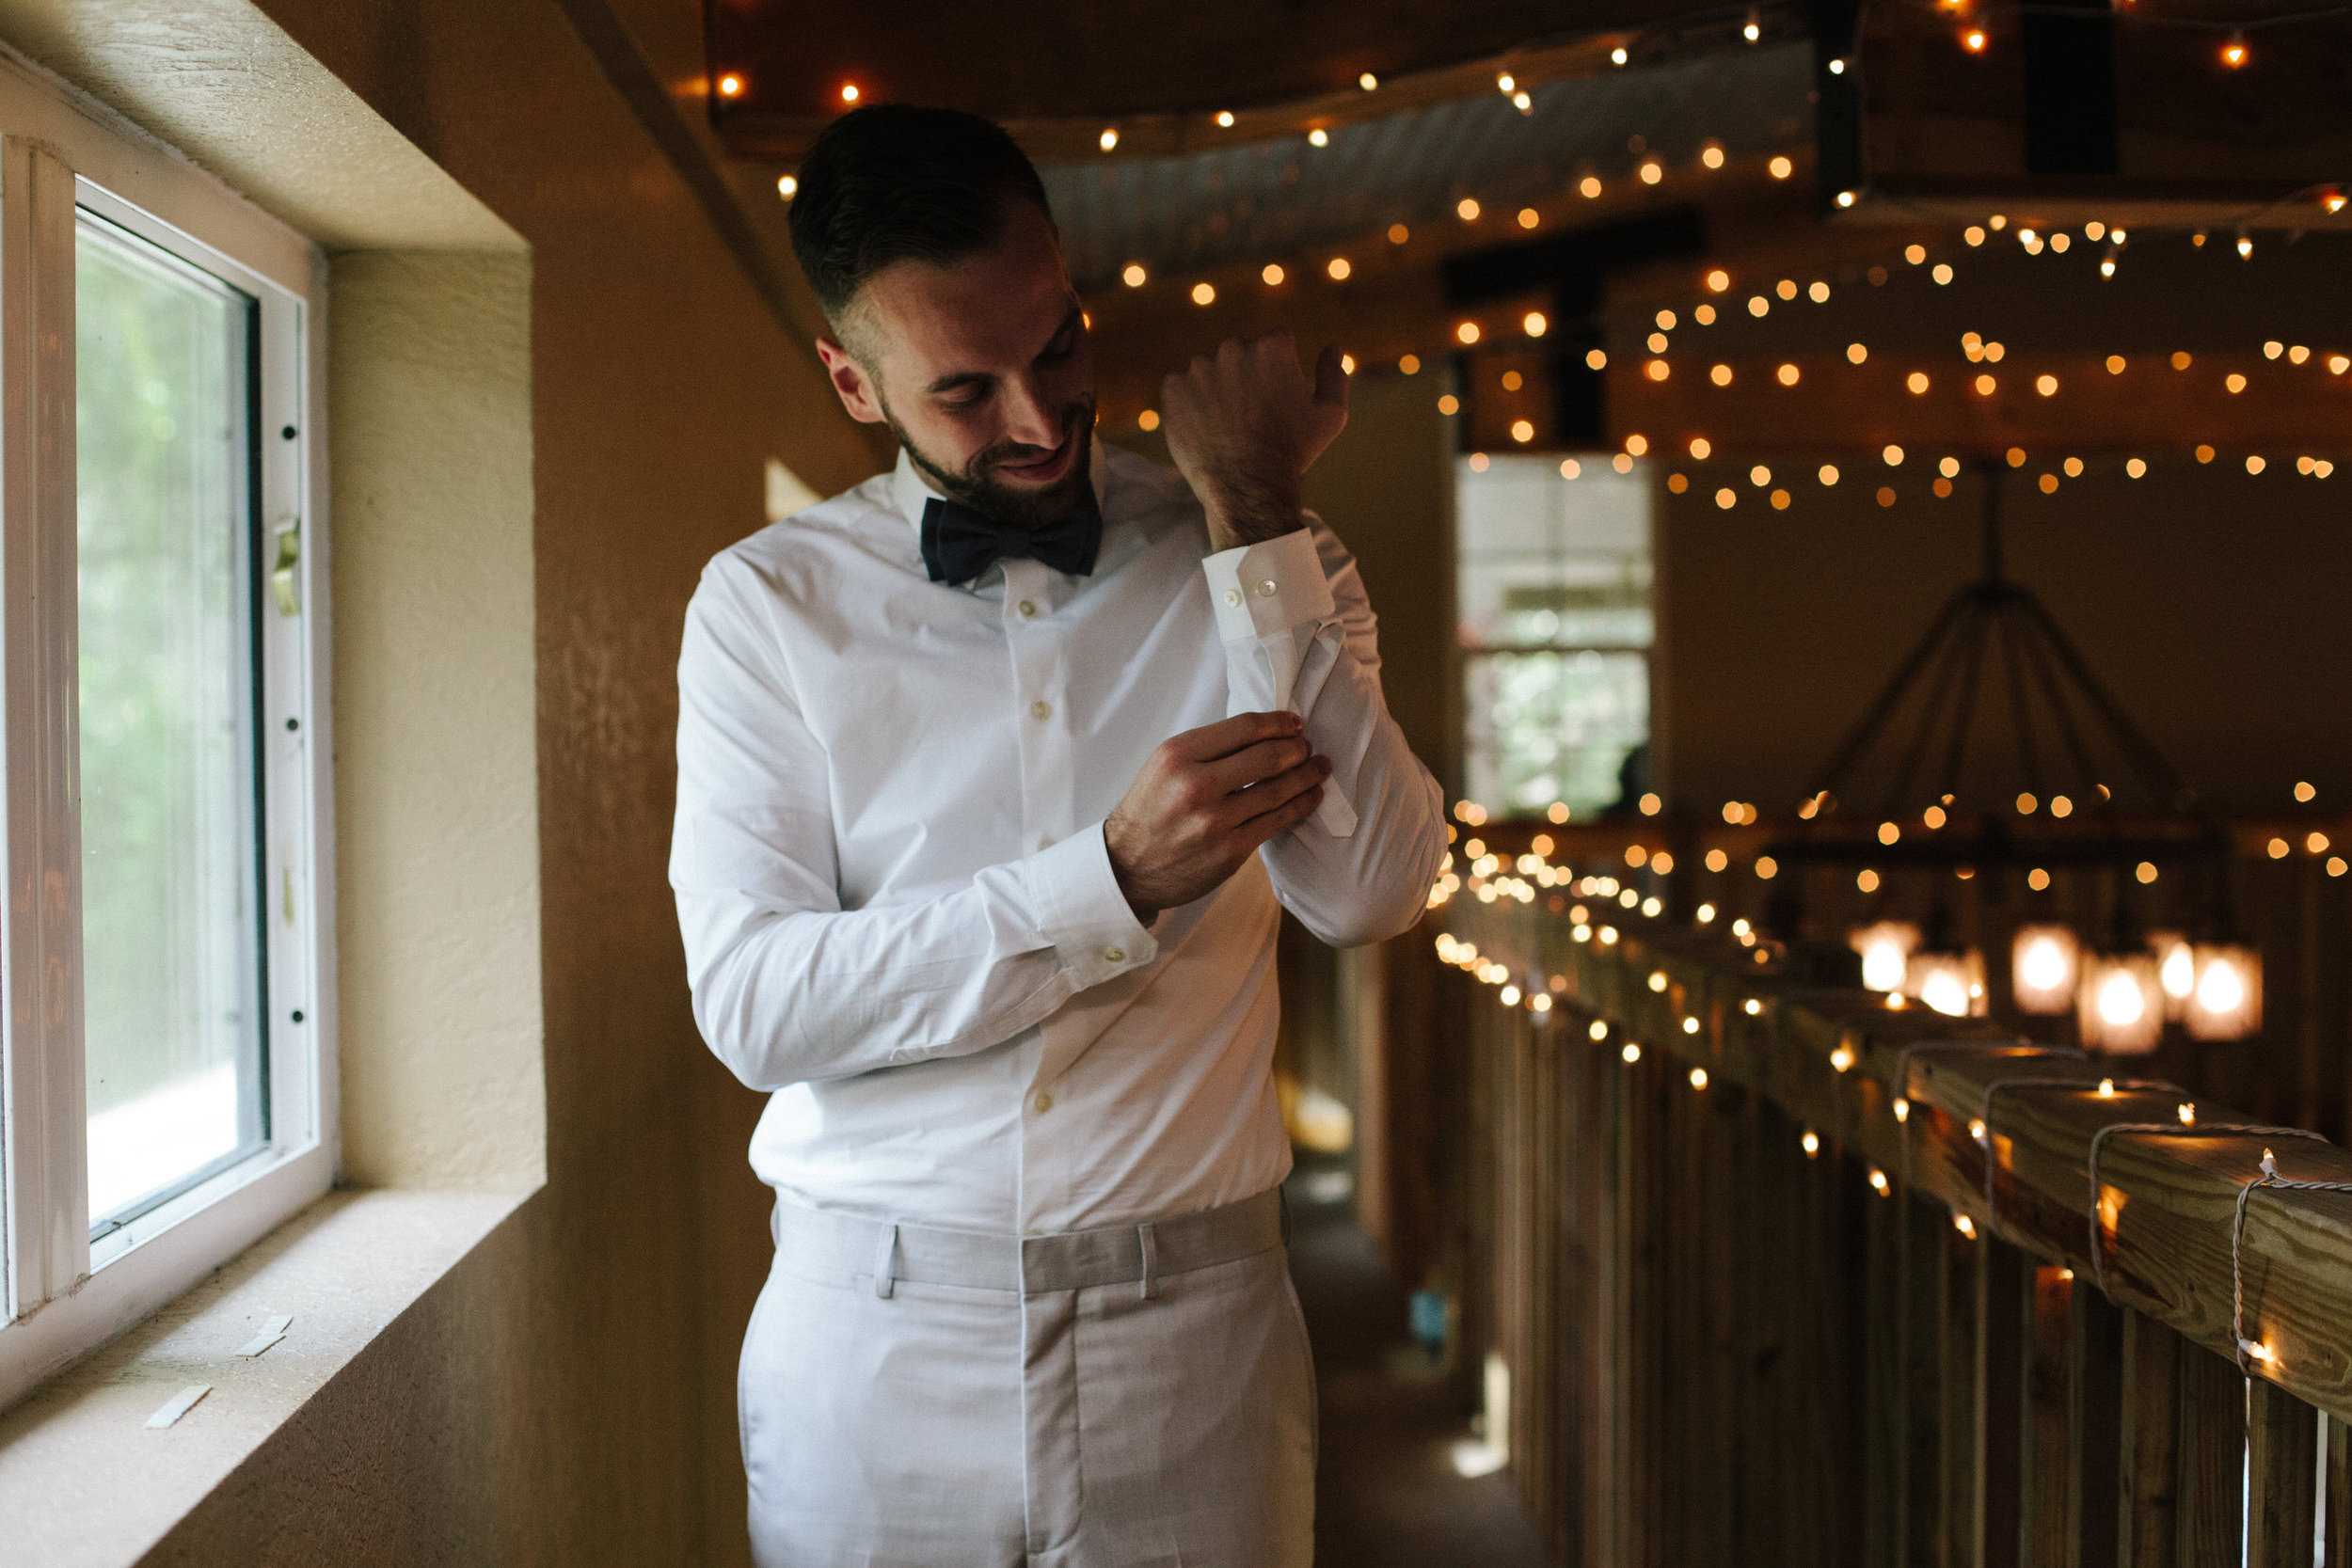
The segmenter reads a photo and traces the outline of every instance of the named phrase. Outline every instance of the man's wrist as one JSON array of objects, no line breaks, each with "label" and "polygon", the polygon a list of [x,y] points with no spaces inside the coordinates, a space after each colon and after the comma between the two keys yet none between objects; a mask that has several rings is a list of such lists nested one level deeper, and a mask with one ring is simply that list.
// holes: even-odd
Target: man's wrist
[{"label": "man's wrist", "polygon": [[1216,498],[1203,502],[1212,543],[1220,550],[1263,543],[1295,531],[1304,525],[1303,508],[1296,495],[1281,496],[1261,494]]}]

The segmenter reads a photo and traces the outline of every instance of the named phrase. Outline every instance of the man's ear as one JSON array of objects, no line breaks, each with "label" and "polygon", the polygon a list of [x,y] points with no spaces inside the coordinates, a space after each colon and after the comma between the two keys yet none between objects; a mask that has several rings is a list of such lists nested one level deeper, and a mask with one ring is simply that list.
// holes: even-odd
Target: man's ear
[{"label": "man's ear", "polygon": [[881,423],[885,418],[878,393],[867,370],[838,341],[820,337],[814,344],[831,382],[850,416],[859,422]]}]

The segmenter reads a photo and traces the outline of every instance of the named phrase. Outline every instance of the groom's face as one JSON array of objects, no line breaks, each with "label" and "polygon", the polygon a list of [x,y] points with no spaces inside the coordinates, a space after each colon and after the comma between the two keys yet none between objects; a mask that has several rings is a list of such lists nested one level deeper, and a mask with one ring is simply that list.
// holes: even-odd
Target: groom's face
[{"label": "groom's face", "polygon": [[1046,215],[1027,200],[1008,198],[1002,232],[993,245],[944,267],[907,260],[881,269],[863,284],[841,322],[841,341],[819,344],[836,389],[853,418],[887,423],[929,479],[945,493],[1007,522],[1044,523],[1065,514],[1088,485],[1094,399],[1090,347],[1080,305],[1064,268],[1056,232]]}]

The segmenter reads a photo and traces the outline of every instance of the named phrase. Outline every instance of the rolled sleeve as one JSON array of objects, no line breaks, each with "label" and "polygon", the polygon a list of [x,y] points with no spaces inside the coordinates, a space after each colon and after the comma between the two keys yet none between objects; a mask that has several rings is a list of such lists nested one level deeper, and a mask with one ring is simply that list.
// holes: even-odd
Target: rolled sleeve
[{"label": "rolled sleeve", "polygon": [[1022,875],[1043,936],[1053,943],[1073,986],[1083,990],[1153,961],[1157,953],[1155,938],[1138,920],[1118,884],[1108,853],[1103,825],[1098,823],[1021,862]]}]

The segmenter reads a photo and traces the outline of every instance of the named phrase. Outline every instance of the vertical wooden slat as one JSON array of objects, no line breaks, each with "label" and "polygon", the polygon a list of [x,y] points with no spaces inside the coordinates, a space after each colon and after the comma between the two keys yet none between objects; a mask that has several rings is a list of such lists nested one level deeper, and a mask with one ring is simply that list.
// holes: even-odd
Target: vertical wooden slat
[{"label": "vertical wooden slat", "polygon": [[2075,1282],[2070,1271],[2051,1264],[2033,1267],[2028,1299],[2022,1418],[2020,1511],[2021,1568],[2075,1568],[2078,1561],[2074,1513],[2073,1454],[2072,1297]]},{"label": "vertical wooden slat", "polygon": [[1661,1528],[1669,1472],[1663,1462],[1658,1316],[1662,1237],[1656,1219],[1660,1184],[1654,1178],[1663,1140],[1654,1061],[1646,1059],[1621,1069],[1617,1083],[1623,1107],[1618,1180],[1621,1288],[1619,1400],[1626,1486],[1618,1498],[1620,1561],[1628,1568],[1668,1568]]},{"label": "vertical wooden slat", "polygon": [[1867,1561],[1893,1565],[1905,1560],[1902,1532],[1902,1494],[1907,1466],[1905,1447],[1907,1404],[1902,1352],[1906,1298],[1901,1264],[1901,1211],[1898,1203],[1866,1187],[1867,1273],[1863,1285],[1868,1316],[1865,1340],[1867,1448],[1864,1475]]},{"label": "vertical wooden slat", "polygon": [[1988,1253],[1980,1276],[1979,1321],[1981,1324],[1979,1387],[1982,1391],[1983,1414],[1979,1429],[1979,1465],[1984,1501],[1981,1522],[1982,1560],[1986,1568],[2016,1568],[2022,1560],[2022,1496],[2026,1479],[2023,1462],[2027,1329],[2032,1310],[2031,1263],[2019,1249],[2003,1243],[1987,1241]]},{"label": "vertical wooden slat", "polygon": [[1983,1417],[1981,1384],[1981,1293],[1987,1244],[1947,1225],[1943,1227],[1946,1257],[1942,1307],[1940,1389],[1942,1430],[1940,1560],[1944,1568],[1980,1568],[1982,1548],[1980,1520],[1983,1504],[1980,1428]]},{"label": "vertical wooden slat", "polygon": [[2249,1507],[2245,1568],[2311,1568],[2313,1559],[2313,1532],[2316,1497],[2317,1423],[2314,1409],[2265,1379],[2255,1378],[2248,1386]]},{"label": "vertical wooden slat", "polygon": [[2331,1415],[2326,1418],[2326,1460],[2324,1495],[2323,1560],[2328,1568],[2343,1568],[2352,1551],[2352,1431],[2342,1418]]},{"label": "vertical wooden slat", "polygon": [[1900,1474],[1899,1520],[1900,1561],[1911,1564],[1934,1564],[1939,1557],[1943,1533],[1942,1398],[1945,1238],[1951,1228],[1942,1207],[1904,1192],[1899,1195],[1901,1228],[1901,1310],[1904,1463]]},{"label": "vertical wooden slat", "polygon": [[2181,1449],[2180,1384],[2184,1348],[2177,1332],[2127,1308],[2122,1321],[2117,1562],[2120,1568],[2176,1568],[2177,1507]]},{"label": "vertical wooden slat", "polygon": [[2070,1509],[2078,1561],[2090,1568],[2108,1568],[2119,1560],[2118,1519],[2121,1457],[2122,1330],[2122,1312],[2098,1290],[2079,1287],[2072,1291],[2071,1360],[2074,1407],[2070,1423],[2072,1503]]},{"label": "vertical wooden slat", "polygon": [[1584,1300],[1593,1324],[1584,1365],[1589,1408],[1586,1445],[1585,1563],[1597,1567],[1627,1561],[1619,1538],[1619,1502],[1629,1486],[1619,1398],[1623,1351],[1620,1339],[1619,1291],[1622,1278],[1617,1173],[1622,1130],[1622,1103],[1613,1049],[1580,1037],[1580,1075],[1591,1110],[1586,1144],[1579,1152],[1588,1186],[1586,1212],[1593,1269]]},{"label": "vertical wooden slat", "polygon": [[2243,1544],[2242,1501],[2246,1454],[2246,1383],[2233,1362],[2183,1338],[2180,1382],[2180,1486],[2176,1541],[2178,1568],[2205,1568],[2238,1562]]}]

